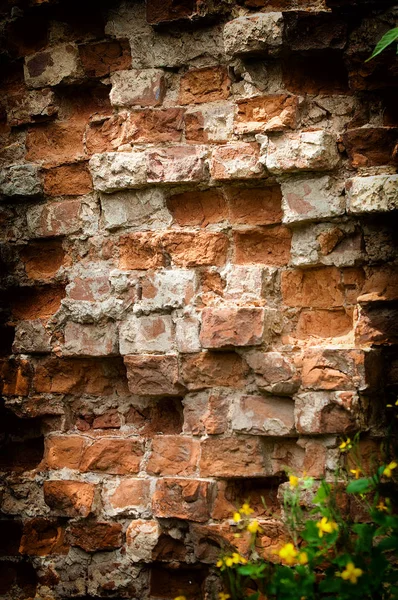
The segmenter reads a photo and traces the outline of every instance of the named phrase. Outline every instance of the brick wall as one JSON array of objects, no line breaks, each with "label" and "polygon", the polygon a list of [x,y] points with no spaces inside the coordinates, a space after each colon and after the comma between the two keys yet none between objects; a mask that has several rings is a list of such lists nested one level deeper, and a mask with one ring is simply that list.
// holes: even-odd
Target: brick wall
[{"label": "brick wall", "polygon": [[362,430],[365,452],[377,446],[388,418],[384,406],[396,392],[397,217],[398,72],[393,47],[371,63],[364,62],[379,37],[396,22],[394,3],[366,0],[300,0],[182,1],[166,0],[89,2],[32,0],[2,3],[2,95],[0,111],[1,246],[2,303],[0,308],[1,444],[0,597],[8,600],[78,598],[170,599],[184,593],[189,600],[212,599],[219,586],[213,565],[220,548],[234,541],[245,552],[245,540],[234,540],[228,524],[232,509],[249,499],[262,522],[261,551],[270,557],[284,538],[277,488],[286,480],[286,471],[331,477],[339,463],[339,438]]}]

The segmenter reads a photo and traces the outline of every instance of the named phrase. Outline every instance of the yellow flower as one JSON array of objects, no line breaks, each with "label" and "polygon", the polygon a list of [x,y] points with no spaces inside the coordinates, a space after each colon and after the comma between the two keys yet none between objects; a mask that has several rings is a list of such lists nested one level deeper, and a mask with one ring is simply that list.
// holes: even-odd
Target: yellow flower
[{"label": "yellow flower", "polygon": [[296,561],[296,559],[298,555],[298,553],[292,543],[287,543],[286,545],[281,548],[278,554],[281,559],[287,564],[289,565],[293,565]]},{"label": "yellow flower", "polygon": [[223,565],[224,563],[222,559],[219,559],[216,564],[216,567],[219,568],[223,567]]},{"label": "yellow flower", "polygon": [[226,557],[225,559],[225,563],[227,567],[232,567],[234,563],[234,561],[232,557]]},{"label": "yellow flower", "polygon": [[222,592],[220,594],[219,592],[218,599],[221,600],[228,600],[232,597],[228,594],[226,594]]},{"label": "yellow flower", "polygon": [[247,530],[252,534],[256,534],[258,531],[260,526],[257,520],[252,520],[247,526]]},{"label": "yellow flower", "polygon": [[355,475],[355,479],[358,479],[361,472],[361,469],[359,468],[355,468],[357,469],[351,469],[350,472]]},{"label": "yellow flower", "polygon": [[360,569],[355,567],[354,563],[350,562],[346,564],[346,569],[340,574],[343,580],[349,581],[353,584],[356,584],[357,582],[358,577],[362,576],[364,572]]},{"label": "yellow flower", "polygon": [[240,522],[241,518],[241,516],[239,512],[235,512],[233,515],[233,521],[236,523]]},{"label": "yellow flower", "polygon": [[377,506],[376,504],[376,509],[381,512],[386,511],[388,511],[388,507],[383,500],[380,500],[378,504]]},{"label": "yellow flower", "polygon": [[327,517],[322,517],[321,521],[317,522],[316,525],[318,527],[318,531],[319,537],[321,537],[322,538],[324,533],[331,533],[338,530],[338,524],[333,521],[329,521]]},{"label": "yellow flower", "polygon": [[348,438],[340,444],[339,449],[343,452],[350,450],[352,448],[352,444],[350,438]]},{"label": "yellow flower", "polygon": [[289,477],[289,483],[291,488],[293,488],[297,487],[299,483],[299,479],[297,476],[291,475]]},{"label": "yellow flower", "polygon": [[308,556],[306,552],[304,551],[299,553],[298,560],[301,565],[306,565],[308,562]]},{"label": "yellow flower", "polygon": [[177,596],[179,597],[175,597],[174,600],[186,600],[186,597],[184,596]]},{"label": "yellow flower", "polygon": [[254,512],[254,511],[250,506],[248,503],[244,503],[240,509],[239,510],[240,513],[248,516]]},{"label": "yellow flower", "polygon": [[391,477],[392,475],[392,470],[394,470],[398,465],[398,463],[394,461],[392,461],[384,468],[383,473],[386,477]]}]

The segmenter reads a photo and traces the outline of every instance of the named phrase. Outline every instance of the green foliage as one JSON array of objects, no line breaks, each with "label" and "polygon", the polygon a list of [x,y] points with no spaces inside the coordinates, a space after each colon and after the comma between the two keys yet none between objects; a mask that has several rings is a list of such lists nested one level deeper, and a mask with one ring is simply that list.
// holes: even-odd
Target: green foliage
[{"label": "green foliage", "polygon": [[[359,478],[365,469],[360,463],[357,438],[352,442],[348,439],[339,446],[342,453],[348,453],[356,468],[337,472],[333,484],[324,480],[317,482],[310,478],[290,475],[283,499],[284,520],[288,533],[287,541],[279,550],[275,559],[266,559],[261,556],[261,546],[257,542],[261,534],[261,527],[257,520],[253,520],[251,507],[246,503],[234,515],[237,538],[251,535],[247,554],[243,556],[237,552],[224,554],[217,563],[223,577],[226,591],[218,596],[235,600],[328,600],[335,596],[340,600],[398,600],[398,517],[393,508],[393,502],[385,495],[386,491],[396,496],[396,486],[394,477],[398,471],[398,464],[394,461],[376,468],[372,475]],[[345,498],[355,498],[355,504],[361,517],[359,522],[352,522],[349,511],[339,508]],[[356,478],[349,480],[352,473]]]},{"label": "green foliage", "polygon": [[[390,30],[385,34],[383,36],[379,41],[376,46],[371,55],[365,62],[369,61],[378,55],[383,51],[390,45],[398,40],[398,27],[397,27]],[[397,55],[398,53],[398,44],[397,46]]]}]

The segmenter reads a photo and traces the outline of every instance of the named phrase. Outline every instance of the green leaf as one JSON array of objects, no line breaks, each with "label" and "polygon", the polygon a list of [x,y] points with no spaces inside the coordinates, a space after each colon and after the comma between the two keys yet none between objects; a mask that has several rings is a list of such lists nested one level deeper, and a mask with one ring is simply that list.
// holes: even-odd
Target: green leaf
[{"label": "green leaf", "polygon": [[348,486],[346,491],[349,493],[363,493],[369,491],[372,487],[372,482],[371,478],[363,478],[361,479],[355,480],[350,482]]},{"label": "green leaf", "polygon": [[392,536],[382,540],[378,545],[379,549],[384,551],[389,550],[398,549],[398,537],[396,536]]},{"label": "green leaf", "polygon": [[[380,39],[371,55],[365,62],[369,61],[378,55],[390,45],[398,40],[398,27],[397,27],[390,30]],[[398,48],[397,51],[398,54]]]}]

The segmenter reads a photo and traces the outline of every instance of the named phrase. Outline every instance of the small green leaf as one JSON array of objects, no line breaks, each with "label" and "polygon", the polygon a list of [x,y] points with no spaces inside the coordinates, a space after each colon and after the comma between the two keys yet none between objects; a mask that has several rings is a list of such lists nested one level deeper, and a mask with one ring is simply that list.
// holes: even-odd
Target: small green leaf
[{"label": "small green leaf", "polygon": [[372,487],[372,480],[369,478],[364,478],[352,481],[351,481],[347,487],[347,488],[346,492],[355,494],[358,493],[363,493],[369,491]]},{"label": "small green leaf", "polygon": [[[390,30],[380,39],[371,55],[365,62],[369,61],[378,55],[386,48],[391,44],[398,40],[398,27],[397,27]],[[398,54],[398,47],[397,52]]]}]

